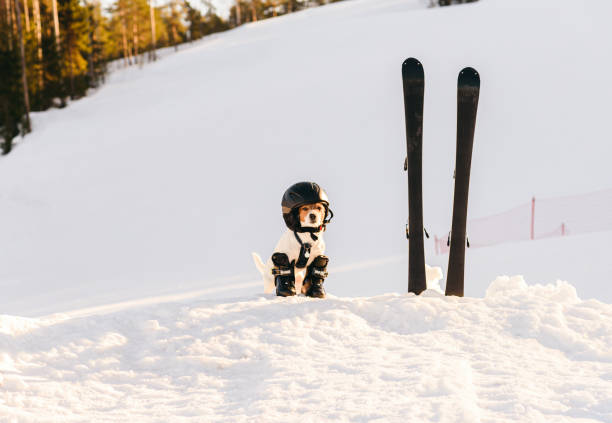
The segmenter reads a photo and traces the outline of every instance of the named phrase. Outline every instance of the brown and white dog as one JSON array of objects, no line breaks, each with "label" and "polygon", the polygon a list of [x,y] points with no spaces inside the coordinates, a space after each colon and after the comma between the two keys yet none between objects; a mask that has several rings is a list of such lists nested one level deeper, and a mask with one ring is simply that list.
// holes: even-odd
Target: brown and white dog
[{"label": "brown and white dog", "polygon": [[[302,244],[307,243],[311,245],[308,261],[304,267],[299,269],[295,267],[295,286],[296,292],[305,294],[308,287],[303,286],[304,278],[308,267],[316,257],[324,255],[325,249],[325,243],[323,239],[323,231],[313,232],[297,232],[287,229],[278,242],[274,249],[274,253],[283,253],[287,255],[291,263],[295,263],[298,261]],[[307,228],[322,228],[326,217],[326,208],[323,203],[303,204],[299,209],[299,219],[302,227]],[[274,292],[275,286],[275,280],[272,270],[274,266],[271,258],[264,264],[260,256],[256,253],[252,253],[255,264],[257,268],[262,275],[264,280],[264,293],[270,293]],[[301,244],[296,238],[299,237]]]}]

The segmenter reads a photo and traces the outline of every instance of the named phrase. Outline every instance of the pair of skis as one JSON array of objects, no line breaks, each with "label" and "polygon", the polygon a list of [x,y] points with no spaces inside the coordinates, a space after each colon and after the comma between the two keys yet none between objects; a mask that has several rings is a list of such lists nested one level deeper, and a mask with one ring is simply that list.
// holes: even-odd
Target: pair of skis
[{"label": "pair of skis", "polygon": [[[424,87],[424,72],[422,64],[416,59],[410,58],[402,63],[407,152],[405,165],[408,175],[408,195],[409,217],[407,233],[409,240],[409,276],[408,291],[419,295],[426,287],[426,275],[425,271],[422,187],[422,142]],[[479,74],[475,69],[468,67],[460,71],[458,78],[457,97],[457,141],[453,211],[448,271],[445,295],[464,296],[464,275],[468,197],[472,153],[480,84]]]}]

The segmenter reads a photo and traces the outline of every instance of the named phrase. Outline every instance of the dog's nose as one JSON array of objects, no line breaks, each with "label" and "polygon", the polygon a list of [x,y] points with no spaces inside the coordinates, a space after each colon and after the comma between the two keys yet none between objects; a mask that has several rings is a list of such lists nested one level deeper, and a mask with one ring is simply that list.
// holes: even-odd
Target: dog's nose
[{"label": "dog's nose", "polygon": [[311,221],[311,222],[315,222],[317,217],[316,216],[315,214],[310,214],[309,217]]}]

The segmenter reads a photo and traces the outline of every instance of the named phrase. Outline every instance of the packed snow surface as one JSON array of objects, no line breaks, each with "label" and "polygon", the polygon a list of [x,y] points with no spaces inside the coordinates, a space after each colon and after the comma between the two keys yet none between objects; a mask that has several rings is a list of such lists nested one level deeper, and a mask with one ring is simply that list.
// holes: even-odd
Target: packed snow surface
[{"label": "packed snow surface", "polygon": [[37,319],[0,316],[0,417],[0,421],[39,422],[72,421],[319,422],[612,422],[612,306],[595,300],[581,301],[570,284],[527,286],[521,277],[501,277],[491,284],[484,299],[445,297],[432,289],[417,297],[412,294],[389,294],[366,298],[333,297],[323,300],[296,297],[283,299],[261,294],[227,301],[201,301],[188,304],[171,303],[82,318],[58,315]]}]

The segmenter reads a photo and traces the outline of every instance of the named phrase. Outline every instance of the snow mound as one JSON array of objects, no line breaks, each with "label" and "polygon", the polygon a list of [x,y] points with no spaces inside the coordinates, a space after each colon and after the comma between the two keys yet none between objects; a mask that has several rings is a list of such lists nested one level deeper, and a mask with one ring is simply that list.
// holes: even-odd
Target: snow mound
[{"label": "snow mound", "polygon": [[499,277],[490,285],[485,298],[444,297],[430,289],[425,296],[390,294],[367,298],[331,297],[323,301],[299,296],[285,299],[262,295],[240,298],[228,302],[208,301],[163,304],[80,318],[28,319],[0,316],[0,353],[0,415],[23,422],[69,420],[88,421],[260,421],[273,422],[370,421],[405,422],[408,415],[412,422],[541,421],[612,421],[612,304],[580,300],[568,283],[528,286],[522,277]]}]

